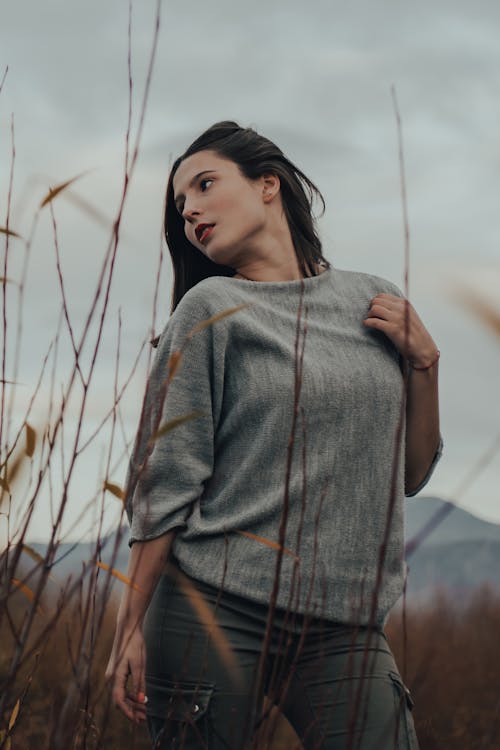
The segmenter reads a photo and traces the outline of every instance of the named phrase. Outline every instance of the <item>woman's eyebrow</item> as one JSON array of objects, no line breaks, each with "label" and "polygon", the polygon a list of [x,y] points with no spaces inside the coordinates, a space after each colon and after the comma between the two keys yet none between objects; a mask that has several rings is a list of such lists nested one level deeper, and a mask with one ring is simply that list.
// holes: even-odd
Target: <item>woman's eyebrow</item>
[{"label": "woman's eyebrow", "polygon": [[[198,178],[202,175],[208,172],[215,172],[217,171],[212,169],[208,169],[200,172],[195,175],[191,180],[188,187],[191,187]],[[185,198],[184,194],[180,193],[174,200],[175,205],[178,206],[179,200]]]}]

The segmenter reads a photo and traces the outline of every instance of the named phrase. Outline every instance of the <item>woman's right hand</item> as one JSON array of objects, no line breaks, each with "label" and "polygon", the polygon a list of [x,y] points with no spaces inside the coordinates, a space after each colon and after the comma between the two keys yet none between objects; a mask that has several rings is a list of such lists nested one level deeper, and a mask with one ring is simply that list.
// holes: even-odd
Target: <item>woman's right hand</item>
[{"label": "woman's right hand", "polygon": [[[138,723],[146,718],[145,674],[146,660],[146,649],[142,629],[142,625],[150,600],[159,578],[168,560],[171,546],[176,531],[175,529],[151,540],[134,542],[130,554],[127,574],[130,585],[124,587],[122,598],[118,612],[114,641],[106,670],[105,677],[111,688],[113,702],[129,719]],[[132,693],[127,692],[126,684],[129,674],[132,678]]]},{"label": "woman's right hand", "polygon": [[[118,621],[111,653],[105,673],[105,679],[109,683],[112,693],[112,698],[115,705],[131,720],[137,723],[146,720],[145,671],[145,661],[146,653],[144,637],[140,625],[132,629],[123,628]],[[126,684],[129,673],[132,678],[132,693],[127,692]]]}]

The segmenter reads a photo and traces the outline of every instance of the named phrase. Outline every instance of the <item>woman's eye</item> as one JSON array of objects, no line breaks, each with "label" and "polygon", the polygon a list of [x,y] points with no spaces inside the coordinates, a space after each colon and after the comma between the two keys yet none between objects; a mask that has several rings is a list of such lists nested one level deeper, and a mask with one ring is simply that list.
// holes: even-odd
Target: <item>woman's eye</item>
[{"label": "woman's eye", "polygon": [[[202,191],[203,193],[204,191],[203,187],[206,183],[210,183],[214,181],[215,180],[208,178],[204,179],[201,179],[199,184]],[[184,204],[180,204],[177,209],[177,210],[181,217],[184,209]]]}]

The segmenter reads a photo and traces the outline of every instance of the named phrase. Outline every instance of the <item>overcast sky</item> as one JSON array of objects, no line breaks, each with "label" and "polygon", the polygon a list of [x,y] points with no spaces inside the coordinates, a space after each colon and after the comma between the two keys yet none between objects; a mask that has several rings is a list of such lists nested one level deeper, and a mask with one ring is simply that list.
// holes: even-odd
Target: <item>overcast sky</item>
[{"label": "overcast sky", "polygon": [[[151,324],[156,271],[161,244],[162,207],[169,164],[204,128],[221,119],[233,119],[270,137],[321,188],[328,208],[319,223],[325,255],[335,267],[364,271],[389,278],[404,290],[404,242],[396,120],[390,86],[395,86],[402,121],[410,230],[410,299],[441,350],[440,377],[441,427],[445,443],[443,458],[425,492],[453,500],[480,517],[500,522],[500,451],[479,470],[475,479],[463,489],[463,482],[500,434],[500,341],[465,306],[465,290],[476,291],[500,310],[499,196],[500,138],[500,5],[492,2],[402,2],[366,0],[351,5],[330,0],[238,3],[233,0],[169,2],[162,2],[159,40],[138,163],[127,200],[103,340],[83,422],[83,435],[91,435],[111,403],[120,309],[122,332],[119,382],[123,384]],[[49,187],[86,171],[71,189],[53,202],[69,310],[78,339],[88,312],[122,188],[128,101],[127,46],[128,2],[0,1],[0,76],[10,67],[0,97],[0,226],[5,224],[11,153],[11,121],[14,117],[15,147],[14,180],[10,226],[27,238],[38,205]],[[58,322],[60,305],[50,211],[45,207],[37,223],[28,266],[13,431],[21,420]],[[99,504],[75,529],[71,524],[104,480],[109,433],[104,430],[81,456],[69,489],[70,505],[63,528],[69,540],[94,531]],[[154,29],[156,2],[143,0],[132,8],[133,137],[137,126]],[[126,463],[118,458],[137,427],[147,365],[147,349],[123,402],[110,479],[123,485]],[[168,252],[161,276],[156,328],[160,332],[169,315],[171,278]],[[71,364],[71,349],[66,331],[59,344],[55,393],[60,395]],[[8,288],[10,332],[6,378],[12,377],[17,319],[16,287]],[[43,538],[50,529],[51,508],[47,489],[30,530],[32,538]],[[50,400],[50,371],[45,375],[30,421],[41,426]],[[24,255],[23,244],[10,241],[8,278],[20,279]],[[65,426],[67,463],[81,389],[77,389]],[[119,504],[109,493],[105,499],[107,529],[115,523]],[[58,460],[54,465],[53,506],[57,507]],[[87,201],[100,218],[73,202],[77,198]]]}]

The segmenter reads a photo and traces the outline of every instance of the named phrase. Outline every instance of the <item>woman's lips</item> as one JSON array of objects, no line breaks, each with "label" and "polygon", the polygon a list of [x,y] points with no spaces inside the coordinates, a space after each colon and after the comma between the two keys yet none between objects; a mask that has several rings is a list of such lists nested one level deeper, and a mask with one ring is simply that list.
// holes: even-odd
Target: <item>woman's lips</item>
[{"label": "woman's lips", "polygon": [[210,235],[214,227],[214,225],[210,225],[212,226],[207,226],[203,231],[199,239],[199,240],[202,244]]}]

